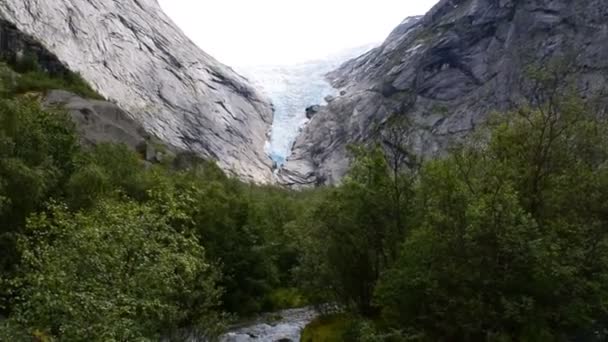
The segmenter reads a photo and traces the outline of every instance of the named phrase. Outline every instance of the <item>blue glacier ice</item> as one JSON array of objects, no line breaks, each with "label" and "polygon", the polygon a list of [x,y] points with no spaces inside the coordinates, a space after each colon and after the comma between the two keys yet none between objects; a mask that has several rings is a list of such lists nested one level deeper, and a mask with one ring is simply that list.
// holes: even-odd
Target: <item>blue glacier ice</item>
[{"label": "blue glacier ice", "polygon": [[323,59],[292,65],[268,65],[239,67],[235,69],[251,81],[270,97],[275,108],[275,112],[270,141],[267,144],[267,154],[280,166],[290,154],[291,147],[297,136],[300,129],[307,121],[305,110],[309,106],[325,103],[324,98],[329,95],[335,96],[337,92],[325,78],[325,74],[337,68],[344,62],[365,52],[374,46],[370,44],[365,46],[346,50]]}]

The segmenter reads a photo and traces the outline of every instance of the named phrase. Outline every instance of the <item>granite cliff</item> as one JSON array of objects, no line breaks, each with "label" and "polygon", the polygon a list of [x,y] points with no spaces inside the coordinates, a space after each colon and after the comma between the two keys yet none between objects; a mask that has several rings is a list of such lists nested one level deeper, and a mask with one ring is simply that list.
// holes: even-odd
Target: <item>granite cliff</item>
[{"label": "granite cliff", "polygon": [[[64,68],[80,74],[100,94],[123,110],[148,133],[177,149],[194,152],[203,157],[217,160],[220,167],[244,180],[262,183],[270,182],[272,162],[263,150],[272,120],[273,110],[268,100],[250,85],[248,81],[195,46],[162,11],[156,0],[1,0],[0,5],[0,53],[15,55],[34,53],[46,69],[53,70]],[[96,103],[97,109],[112,106]],[[109,115],[117,111],[112,109]]]},{"label": "granite cliff", "polygon": [[526,68],[531,65],[542,65],[553,59],[571,56],[576,70],[575,81],[583,95],[599,94],[608,83],[608,2],[597,0],[442,0],[425,16],[406,19],[386,40],[381,46],[359,57],[349,61],[327,76],[342,95],[320,109],[296,140],[291,155],[277,177],[281,183],[297,187],[340,182],[348,167],[347,145],[370,142],[385,123],[396,116],[406,117],[412,126],[407,138],[412,148],[419,154],[430,156],[441,154],[453,140],[467,135],[493,111],[509,110],[518,99],[527,96],[521,81]]}]

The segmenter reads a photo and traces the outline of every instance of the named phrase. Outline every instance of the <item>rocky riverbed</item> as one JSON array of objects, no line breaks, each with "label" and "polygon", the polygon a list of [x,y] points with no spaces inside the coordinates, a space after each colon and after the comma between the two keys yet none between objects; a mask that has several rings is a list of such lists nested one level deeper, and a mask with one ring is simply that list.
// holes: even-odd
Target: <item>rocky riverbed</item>
[{"label": "rocky riverbed", "polygon": [[246,324],[228,332],[220,337],[220,342],[241,342],[254,341],[273,342],[277,341],[286,342],[291,341],[296,342],[300,341],[301,333],[305,326],[319,315],[313,308],[300,308],[287,310],[263,316],[253,322]]}]

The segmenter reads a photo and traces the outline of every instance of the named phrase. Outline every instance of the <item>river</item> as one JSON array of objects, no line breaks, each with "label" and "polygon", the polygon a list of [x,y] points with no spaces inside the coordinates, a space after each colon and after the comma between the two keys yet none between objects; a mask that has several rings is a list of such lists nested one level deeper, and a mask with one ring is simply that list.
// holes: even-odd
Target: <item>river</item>
[{"label": "river", "polygon": [[278,341],[283,342],[296,342],[300,341],[301,333],[305,326],[319,315],[313,308],[301,308],[286,310],[276,313],[265,315],[254,321],[234,329],[226,333],[220,337],[220,342],[246,342],[250,341],[263,342],[274,342]]}]

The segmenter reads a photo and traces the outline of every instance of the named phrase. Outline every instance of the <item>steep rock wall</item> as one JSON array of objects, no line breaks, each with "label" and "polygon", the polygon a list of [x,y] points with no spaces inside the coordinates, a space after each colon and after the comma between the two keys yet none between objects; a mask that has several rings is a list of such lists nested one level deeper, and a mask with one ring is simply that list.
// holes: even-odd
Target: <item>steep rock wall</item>
[{"label": "steep rock wall", "polygon": [[518,99],[527,96],[521,85],[522,74],[527,66],[544,63],[559,56],[573,55],[576,68],[576,82],[583,94],[597,94],[608,85],[608,2],[599,0],[443,0],[423,17],[408,18],[387,39],[382,46],[346,63],[327,76],[344,95],[337,98],[315,115],[294,144],[292,154],[278,175],[279,181],[287,185],[300,186],[339,182],[349,165],[346,146],[370,142],[387,121],[397,115],[407,117],[414,128],[408,136],[409,142],[417,153],[431,156],[441,154],[453,141],[467,135],[493,111],[508,110]]},{"label": "steep rock wall", "polygon": [[37,46],[36,54],[42,57],[42,62],[52,68],[64,67],[80,74],[103,96],[114,102],[126,111],[150,133],[176,148],[195,152],[203,157],[214,159],[225,170],[245,180],[263,183],[271,181],[271,162],[263,149],[272,120],[272,107],[268,100],[250,85],[248,81],[195,46],[162,11],[156,0],[2,0],[0,4],[0,53],[16,53],[27,47]]}]

